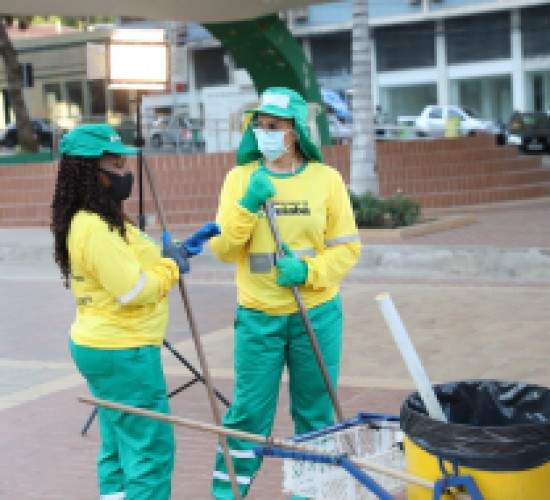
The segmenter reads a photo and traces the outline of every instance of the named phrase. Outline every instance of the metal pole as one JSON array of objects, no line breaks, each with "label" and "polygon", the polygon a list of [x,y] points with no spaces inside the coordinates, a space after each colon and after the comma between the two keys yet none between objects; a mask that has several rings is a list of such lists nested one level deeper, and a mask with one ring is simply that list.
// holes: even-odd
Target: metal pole
[{"label": "metal pole", "polygon": [[[204,379],[211,408],[216,425],[221,426],[221,418],[218,406],[215,397],[213,385],[201,340],[195,321],[191,306],[183,277],[180,274],[179,281],[179,287],[181,296],[187,316],[190,329]],[[151,170],[146,162],[144,162],[145,172],[147,176],[150,189],[156,208],[162,230],[167,232],[167,223],[163,208],[157,193],[156,186]],[[230,478],[234,497],[238,500],[241,498],[232,460],[225,437],[221,437],[220,442],[222,446],[227,468],[228,474]]]},{"label": "metal pole", "polygon": [[[90,397],[78,397],[79,401],[83,403],[113,409],[127,413],[154,419],[197,430],[236,438],[246,441],[262,444],[269,447],[277,446],[284,449],[305,452],[327,454],[325,450],[321,448],[297,443],[268,436],[259,435],[185,418],[177,417],[114,402]],[[434,483],[408,473],[379,464],[358,456],[347,456],[348,460],[358,466],[367,469],[430,489],[434,489]]]},{"label": "metal pole", "polygon": [[142,93],[138,90],[136,94],[136,114],[137,112],[136,121],[136,133],[135,144],[138,149],[137,158],[138,195],[138,225],[142,232],[145,228],[145,220],[143,198],[143,156],[142,149],[144,145],[144,140],[142,132],[141,101],[142,97]]},{"label": "metal pole", "polygon": [[[317,339],[309,318],[308,313],[297,286],[291,288],[300,313],[302,317],[309,339],[330,397],[338,420],[341,421],[344,419],[342,410],[331,381],[318,344]],[[278,257],[285,255],[282,245],[282,241],[276,225],[275,216],[275,209],[272,202],[266,200],[265,207],[266,214],[275,240]]]}]

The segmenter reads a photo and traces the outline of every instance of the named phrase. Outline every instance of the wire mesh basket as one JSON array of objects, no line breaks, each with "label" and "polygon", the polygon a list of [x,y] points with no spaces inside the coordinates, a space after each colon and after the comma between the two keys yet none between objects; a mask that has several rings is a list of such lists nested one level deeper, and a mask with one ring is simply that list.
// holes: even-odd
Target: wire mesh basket
[{"label": "wire mesh basket", "polygon": [[[403,446],[402,447],[403,434],[399,426],[398,418],[384,415],[362,413],[354,418],[314,433],[297,437],[295,441],[321,448],[328,454],[335,455],[347,454],[367,459],[371,462],[402,471],[405,469]],[[317,500],[365,500],[379,498],[342,467],[304,460],[285,459],[283,465],[284,478],[283,489],[285,493]],[[397,479],[386,475],[365,470],[369,477],[388,492],[399,492],[405,485]]]}]

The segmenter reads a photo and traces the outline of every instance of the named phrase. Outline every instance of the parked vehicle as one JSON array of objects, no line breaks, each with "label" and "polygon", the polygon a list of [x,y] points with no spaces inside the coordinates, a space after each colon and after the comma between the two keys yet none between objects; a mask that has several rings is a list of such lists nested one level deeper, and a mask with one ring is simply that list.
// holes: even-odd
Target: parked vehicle
[{"label": "parked vehicle", "polygon": [[416,133],[418,136],[443,137],[454,127],[457,135],[473,135],[479,132],[486,132],[496,134],[500,133],[500,128],[495,122],[481,118],[474,112],[466,108],[453,105],[431,105],[426,106],[415,122]]},{"label": "parked vehicle", "polygon": [[353,134],[352,123],[345,123],[339,119],[336,115],[332,113],[328,113],[327,116],[329,131],[331,138],[333,144],[343,144],[350,143],[352,139]]},{"label": "parked vehicle", "polygon": [[[52,148],[53,144],[53,132],[48,123],[43,120],[37,119],[32,119],[31,121],[36,140],[40,146],[45,147]],[[8,148],[14,148],[19,143],[16,123],[14,122],[8,124],[3,134],[0,133],[0,144]]]},{"label": "parked vehicle", "polygon": [[520,151],[527,152],[550,152],[550,116],[542,112],[514,112],[511,117],[506,130],[506,144],[517,146]]},{"label": "parked vehicle", "polygon": [[202,137],[202,130],[197,123],[182,115],[177,115],[171,117],[161,118],[154,122],[149,132],[149,142],[152,148],[159,149],[164,145],[168,145],[189,151],[204,151],[204,141]]}]

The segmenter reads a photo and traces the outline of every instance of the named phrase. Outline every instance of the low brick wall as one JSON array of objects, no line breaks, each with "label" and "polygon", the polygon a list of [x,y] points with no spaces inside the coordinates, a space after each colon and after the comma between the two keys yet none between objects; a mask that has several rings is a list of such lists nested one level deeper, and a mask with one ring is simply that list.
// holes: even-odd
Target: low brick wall
[{"label": "low brick wall", "polygon": [[[168,223],[173,225],[202,223],[213,218],[217,207],[219,193],[226,174],[235,164],[235,152],[225,153],[197,153],[178,155],[157,155],[144,157],[154,177],[157,191],[162,203]],[[57,162],[5,165],[0,166],[0,226],[5,227],[28,226],[44,226],[50,223],[50,208],[57,172]],[[326,162],[332,165],[341,172],[346,182],[349,182],[349,146],[335,146],[324,147],[323,152]],[[143,181],[144,214],[156,214],[155,208],[145,175]],[[138,213],[138,181],[137,174],[132,196],[125,204],[126,211],[133,217]],[[136,173],[136,158],[129,158],[131,169]]]},{"label": "low brick wall", "polygon": [[[496,146],[493,136],[479,136],[452,139],[377,142],[377,168],[381,196],[387,197],[400,190],[420,202],[423,208],[442,207],[494,202],[550,195],[550,169],[544,168],[540,156],[519,156],[515,148]],[[214,217],[220,190],[226,173],[234,166],[235,152],[221,153],[197,153],[178,155],[145,156],[154,177],[169,225],[201,224]],[[48,226],[57,167],[56,162],[35,164],[0,165],[0,226]],[[340,171],[346,183],[350,181],[350,158],[351,150],[348,144],[323,147],[324,161]],[[126,210],[132,217],[138,213],[138,183],[136,182],[132,197],[126,204]],[[155,207],[144,177],[144,213],[155,214]],[[129,160],[135,172],[136,158]]]}]

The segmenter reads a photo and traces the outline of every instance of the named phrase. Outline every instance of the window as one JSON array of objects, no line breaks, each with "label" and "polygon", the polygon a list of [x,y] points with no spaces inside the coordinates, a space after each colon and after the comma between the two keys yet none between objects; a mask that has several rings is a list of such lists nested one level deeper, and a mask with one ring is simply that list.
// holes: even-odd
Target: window
[{"label": "window", "polygon": [[224,60],[225,52],[224,48],[214,48],[212,49],[204,49],[194,51],[195,72],[196,86],[199,89],[208,86],[227,84],[229,81],[228,69]]},{"label": "window", "polygon": [[113,112],[122,114],[123,115],[130,115],[130,106],[129,91],[125,89],[112,89],[112,102]]},{"label": "window", "polygon": [[550,6],[548,5],[521,10],[521,25],[523,56],[531,56],[546,55],[550,54]]},{"label": "window", "polygon": [[511,54],[510,16],[508,12],[455,18],[445,21],[445,30],[447,45],[447,60],[449,64],[455,64],[504,58],[509,58]]},{"label": "window", "polygon": [[43,86],[43,90],[47,115],[50,120],[57,114],[58,109],[58,105],[61,101],[61,83],[45,83]]},{"label": "window", "polygon": [[83,89],[81,81],[69,81],[65,83],[67,99],[68,108],[68,112],[69,116],[81,116],[83,113]]},{"label": "window", "polygon": [[395,26],[374,29],[374,34],[376,46],[377,71],[385,71],[400,70],[435,66],[435,24],[430,22],[410,24],[406,26]]},{"label": "window", "polygon": [[449,108],[448,111],[448,117],[451,118],[457,118],[462,119],[464,118],[462,114],[458,111],[452,108]]},{"label": "window", "polygon": [[442,117],[442,108],[438,107],[435,107],[431,109],[429,113],[429,118],[434,119],[441,119]]},{"label": "window", "polygon": [[351,75],[351,33],[339,33],[331,35],[326,35],[321,38],[313,37],[310,40],[312,64],[317,75],[321,77],[328,76]]},{"label": "window", "polygon": [[105,80],[94,80],[87,82],[88,86],[89,102],[89,114],[93,116],[98,115],[104,116],[106,112],[105,85]]}]

